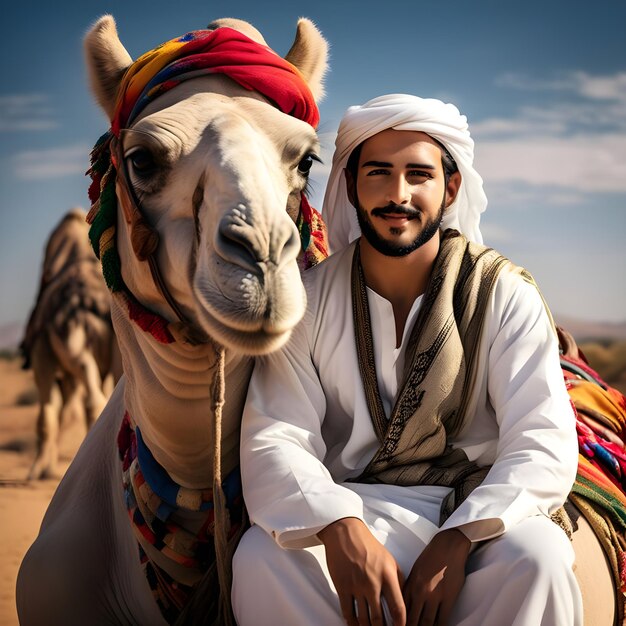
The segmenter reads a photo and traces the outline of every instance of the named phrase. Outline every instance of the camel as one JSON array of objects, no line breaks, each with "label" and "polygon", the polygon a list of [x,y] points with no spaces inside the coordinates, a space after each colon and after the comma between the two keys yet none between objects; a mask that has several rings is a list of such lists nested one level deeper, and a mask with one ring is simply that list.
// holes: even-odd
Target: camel
[{"label": "camel", "polygon": [[24,368],[32,368],[38,392],[40,406],[37,424],[37,454],[28,476],[29,480],[54,476],[57,472],[59,434],[63,415],[72,408],[78,409],[85,419],[88,431],[103,408],[121,372],[119,353],[110,318],[110,296],[103,279],[98,261],[89,244],[86,214],[81,208],[74,208],[65,214],[49,236],[44,257],[39,290],[20,348],[25,361]]},{"label": "camel", "polygon": [[[111,310],[125,371],[102,413],[84,441],[50,503],[39,534],[22,562],[16,596],[20,624],[164,624],[175,621],[188,602],[179,596],[208,578],[205,608],[194,615],[195,623],[230,623],[228,568],[230,545],[245,522],[240,519],[241,504],[229,502],[232,485],[237,483],[239,423],[254,356],[282,347],[304,312],[306,302],[298,263],[313,263],[320,232],[312,218],[301,235],[297,226],[311,210],[303,196],[312,160],[318,159],[316,100],[322,97],[328,45],[311,20],[299,19],[294,43],[284,59],[270,50],[258,30],[243,21],[225,18],[211,23],[206,30],[180,37],[133,61],[119,40],[113,16],[103,16],[86,33],[85,50],[92,91],[113,125],[109,144],[111,166],[102,177],[96,155],[91,174],[97,183],[90,214],[91,236],[113,295]],[[224,45],[229,51],[218,62],[226,65],[244,48],[242,67],[183,71],[181,82],[168,78],[165,89],[150,92],[144,107],[132,116],[123,108],[154,59],[171,69],[171,50],[209,44],[208,53],[223,54]],[[156,516],[145,508],[154,505],[155,492],[139,503],[147,483],[134,490],[139,472],[147,481],[154,469],[176,490],[174,511],[161,493]],[[166,507],[168,529],[175,524],[178,534],[164,537],[165,545],[150,544],[136,515],[151,519],[157,532]],[[155,575],[170,580],[168,602],[157,599],[162,587],[152,585]],[[198,559],[184,552],[190,537],[200,545]],[[137,455],[127,468],[119,458],[122,453]],[[218,552],[217,563],[208,568],[206,553]],[[218,583],[227,591],[216,601],[211,600]],[[113,222],[101,224],[113,205]],[[133,442],[122,450],[120,441],[128,435]],[[146,558],[152,569],[144,570]]]}]

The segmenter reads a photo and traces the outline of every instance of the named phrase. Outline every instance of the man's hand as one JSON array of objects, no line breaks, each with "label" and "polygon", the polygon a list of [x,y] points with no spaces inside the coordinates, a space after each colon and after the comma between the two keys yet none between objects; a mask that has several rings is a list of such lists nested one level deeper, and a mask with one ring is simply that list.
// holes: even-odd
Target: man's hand
[{"label": "man's hand", "polygon": [[471,544],[470,540],[458,529],[450,529],[436,534],[415,562],[403,590],[407,613],[407,624],[411,626],[446,626],[453,607],[465,581],[465,567]]},{"label": "man's hand", "polygon": [[381,626],[385,623],[381,606],[381,596],[385,598],[394,626],[406,626],[406,612],[402,594],[402,574],[394,558],[374,536],[363,522],[356,518],[343,518],[331,524],[318,533],[319,538],[325,546],[328,569],[337,590],[343,616],[348,626]]}]

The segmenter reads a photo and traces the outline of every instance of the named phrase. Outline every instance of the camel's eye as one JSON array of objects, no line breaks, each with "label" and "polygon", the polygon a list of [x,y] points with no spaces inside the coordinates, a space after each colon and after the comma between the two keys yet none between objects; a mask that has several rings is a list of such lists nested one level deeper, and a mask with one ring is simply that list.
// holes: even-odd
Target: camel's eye
[{"label": "camel's eye", "polygon": [[156,163],[154,157],[150,151],[145,148],[136,148],[126,156],[127,161],[136,175],[145,177],[151,175],[156,169]]},{"label": "camel's eye", "polygon": [[313,162],[316,161],[321,162],[318,156],[312,153],[308,153],[301,159],[298,165],[298,172],[305,177],[309,175]]},{"label": "camel's eye", "polygon": [[313,162],[312,155],[307,155],[298,163],[298,171],[304,176],[308,175],[311,169]]}]

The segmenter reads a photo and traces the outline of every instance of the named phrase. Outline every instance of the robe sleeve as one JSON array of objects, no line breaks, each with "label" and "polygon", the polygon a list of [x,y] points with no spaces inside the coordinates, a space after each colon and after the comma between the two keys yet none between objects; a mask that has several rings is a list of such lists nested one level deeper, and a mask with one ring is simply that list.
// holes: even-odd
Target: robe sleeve
[{"label": "robe sleeve", "polygon": [[441,529],[458,528],[474,542],[494,538],[526,517],[537,515],[550,515],[564,502],[572,487],[577,470],[578,452],[574,413],[564,383],[559,361],[558,342],[538,290],[517,275],[506,275],[496,286],[488,327],[487,388],[489,402],[493,408],[499,429],[499,435],[495,460],[483,483],[475,489],[445,522]]},{"label": "robe sleeve", "polygon": [[242,422],[241,449],[241,465],[244,496],[251,521],[261,527],[284,548],[302,548],[319,544],[316,534],[329,524],[341,518],[352,517],[363,519],[363,503],[356,493],[336,483],[323,463],[327,448],[322,438],[321,427],[326,409],[325,397],[311,357],[305,319],[294,331],[288,345],[278,352],[258,359],[252,375]]}]

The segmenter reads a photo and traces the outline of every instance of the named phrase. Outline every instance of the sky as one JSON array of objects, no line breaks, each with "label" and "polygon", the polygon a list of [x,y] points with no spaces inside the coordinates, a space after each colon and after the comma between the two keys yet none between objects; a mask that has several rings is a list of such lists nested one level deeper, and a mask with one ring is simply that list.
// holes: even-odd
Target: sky
[{"label": "sky", "polygon": [[82,50],[83,34],[98,17],[109,12],[116,20],[121,41],[133,58],[169,39],[199,28],[220,17],[235,17],[249,21],[261,31],[270,47],[283,56],[290,49],[298,16],[311,17],[330,43],[331,55],[319,130],[325,164],[314,167],[312,204],[320,208],[338,124],[346,108],[385,93],[406,93],[453,102],[467,117],[476,144],[475,165],[484,182],[489,204],[481,222],[484,241],[533,273],[554,315],[603,322],[626,322],[626,35],[626,1],[549,0],[520,2],[453,0],[443,2],[346,0],[283,1],[275,0],[168,0],[83,0],[79,3],[53,3],[37,0],[5,6],[0,54],[3,79],[0,90],[0,325],[24,321],[34,303],[46,238],[64,213],[75,205],[88,209],[86,171],[91,147],[109,124],[88,90]]}]

